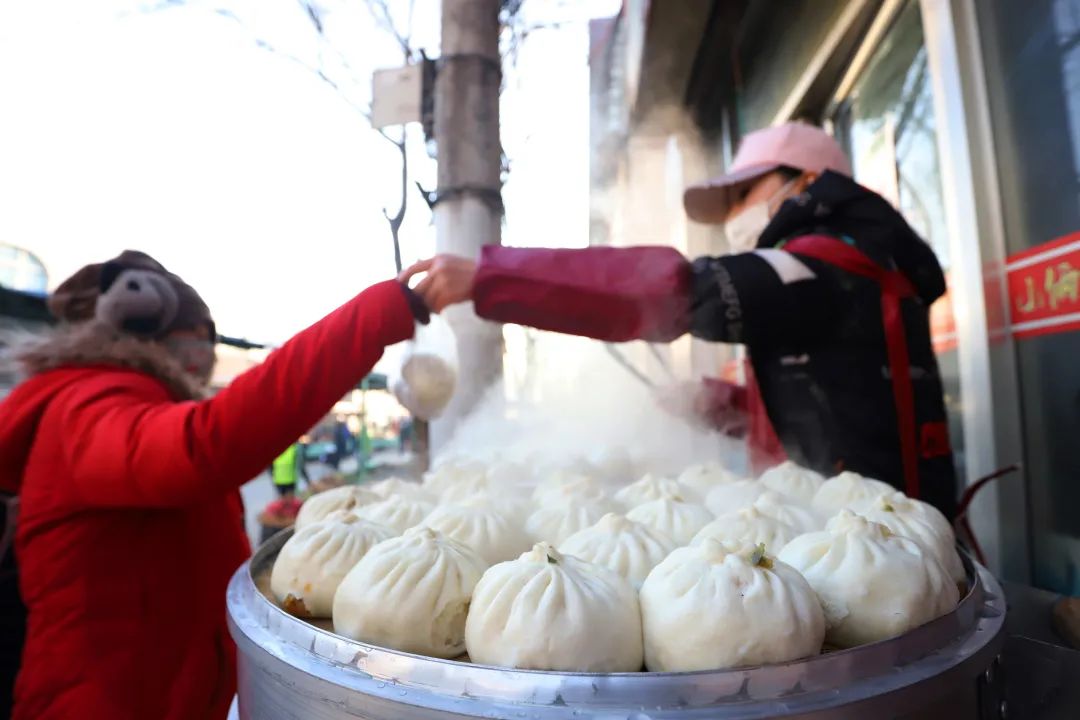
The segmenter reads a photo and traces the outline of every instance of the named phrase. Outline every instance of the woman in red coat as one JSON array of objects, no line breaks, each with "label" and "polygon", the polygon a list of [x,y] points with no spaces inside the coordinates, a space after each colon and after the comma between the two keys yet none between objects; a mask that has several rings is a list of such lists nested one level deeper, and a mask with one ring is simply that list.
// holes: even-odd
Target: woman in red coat
[{"label": "woman in red coat", "polygon": [[22,599],[28,609],[27,636],[15,692],[14,719],[80,718],[201,720],[225,717],[235,689],[235,651],[226,629],[225,594],[228,578],[249,554],[238,487],[262,471],[368,373],[387,346],[412,337],[416,319],[426,323],[426,310],[417,297],[397,282],[378,283],[298,335],[214,397],[205,400],[203,392],[213,366],[214,325],[209,310],[193,289],[143,253],[127,252],[112,262],[86,267],[59,287],[49,305],[61,328],[14,349],[26,378],[0,405],[0,492],[18,496],[20,507],[15,539]]}]

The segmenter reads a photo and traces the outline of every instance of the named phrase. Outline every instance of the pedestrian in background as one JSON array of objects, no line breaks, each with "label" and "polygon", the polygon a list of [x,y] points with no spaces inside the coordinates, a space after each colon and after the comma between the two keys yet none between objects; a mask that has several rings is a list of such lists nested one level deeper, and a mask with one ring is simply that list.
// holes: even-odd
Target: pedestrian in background
[{"label": "pedestrian in background", "polygon": [[350,431],[343,417],[337,417],[333,426],[333,433],[332,440],[334,447],[333,453],[330,458],[330,465],[336,470],[340,469],[341,462],[345,459],[355,454],[357,449],[357,443],[356,439]]},{"label": "pedestrian in background", "polygon": [[280,497],[294,496],[298,488],[298,480],[302,477],[309,486],[310,480],[306,471],[305,445],[301,442],[296,442],[287,449],[279,457],[275,459],[271,467],[272,481]]},{"label": "pedestrian in background", "polygon": [[399,423],[399,449],[402,454],[412,449],[413,421],[412,416],[401,419]]}]

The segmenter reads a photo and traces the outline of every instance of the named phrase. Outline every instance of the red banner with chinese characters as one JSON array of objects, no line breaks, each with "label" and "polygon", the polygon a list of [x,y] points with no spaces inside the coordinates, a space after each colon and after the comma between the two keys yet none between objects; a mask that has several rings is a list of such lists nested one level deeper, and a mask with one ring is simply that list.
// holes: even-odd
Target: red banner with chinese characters
[{"label": "red banner with chinese characters", "polygon": [[1025,338],[1080,329],[1080,232],[1038,246],[1010,257],[1006,264],[1012,334],[1017,338]]},{"label": "red banner with chinese characters", "polygon": [[[946,272],[946,292],[930,308],[930,326],[933,349],[939,354],[956,350],[958,346],[958,333],[954,307],[950,275]],[[1000,271],[995,271],[989,266],[984,269],[983,290],[986,303],[987,323],[991,344],[1003,341],[1009,330],[1008,325],[1004,317],[1006,305],[1000,300],[1004,286]]]}]

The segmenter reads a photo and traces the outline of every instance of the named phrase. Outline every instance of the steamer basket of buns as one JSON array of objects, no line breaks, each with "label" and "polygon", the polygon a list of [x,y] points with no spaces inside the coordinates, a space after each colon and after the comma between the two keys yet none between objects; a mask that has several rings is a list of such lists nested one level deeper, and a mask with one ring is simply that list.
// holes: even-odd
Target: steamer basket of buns
[{"label": "steamer basket of buns", "polygon": [[429,718],[967,718],[996,717],[1001,701],[997,667],[1005,610],[1001,589],[988,571],[958,551],[951,525],[937,510],[880,482],[848,472],[829,479],[788,462],[756,478],[741,478],[713,462],[662,475],[577,461],[544,467],[458,458],[438,464],[420,483],[394,478],[367,485],[348,485],[316,494],[303,505],[294,529],[274,536],[232,578],[228,595],[229,624],[239,650],[239,714],[253,720],[296,718],[398,720]]}]

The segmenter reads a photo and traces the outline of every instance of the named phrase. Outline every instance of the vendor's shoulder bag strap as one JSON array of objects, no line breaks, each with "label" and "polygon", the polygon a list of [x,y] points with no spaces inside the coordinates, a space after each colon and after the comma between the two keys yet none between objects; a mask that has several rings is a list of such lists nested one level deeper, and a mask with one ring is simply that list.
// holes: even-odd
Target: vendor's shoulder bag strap
[{"label": "vendor's shoulder bag strap", "polygon": [[901,309],[901,300],[915,296],[914,288],[906,276],[895,270],[888,270],[875,262],[858,249],[834,237],[823,235],[807,235],[790,240],[782,246],[785,251],[822,261],[850,273],[871,279],[878,284],[881,294],[882,316],[896,412],[906,491],[910,497],[920,498],[914,399],[906,335]]}]

